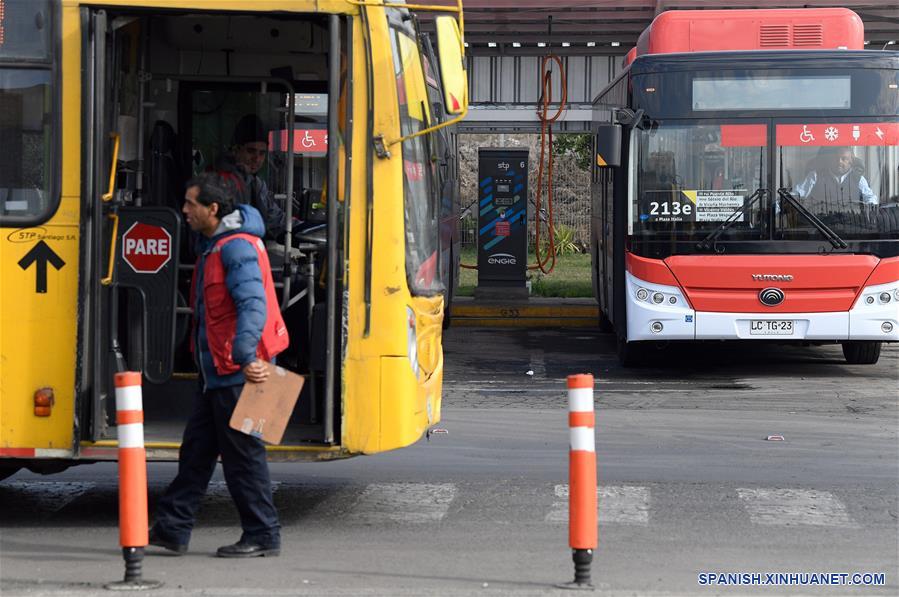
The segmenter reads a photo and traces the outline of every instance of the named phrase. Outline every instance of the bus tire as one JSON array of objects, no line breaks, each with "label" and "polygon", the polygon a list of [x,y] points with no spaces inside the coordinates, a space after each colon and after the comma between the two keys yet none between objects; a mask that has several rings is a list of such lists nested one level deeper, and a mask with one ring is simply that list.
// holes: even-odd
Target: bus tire
[{"label": "bus tire", "polygon": [[0,464],[0,481],[4,480],[9,477],[13,475],[21,469],[21,465]]},{"label": "bus tire", "polygon": [[626,368],[631,368],[640,367],[646,364],[647,360],[646,347],[644,343],[636,342],[628,342],[623,338],[619,337],[617,353],[620,364]]},{"label": "bus tire", "polygon": [[876,341],[846,341],[842,343],[842,348],[845,359],[848,364],[874,364],[878,362],[881,350],[882,342]]}]

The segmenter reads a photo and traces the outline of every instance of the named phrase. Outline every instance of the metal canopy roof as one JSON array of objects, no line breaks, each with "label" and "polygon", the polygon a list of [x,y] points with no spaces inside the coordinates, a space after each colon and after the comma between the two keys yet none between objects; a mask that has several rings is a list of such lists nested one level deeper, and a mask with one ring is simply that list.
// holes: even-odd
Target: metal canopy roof
[{"label": "metal canopy roof", "polygon": [[[864,21],[866,36],[871,48],[880,48],[890,41],[899,42],[899,2],[895,0],[778,0],[769,2],[754,0],[561,0],[554,2],[543,0],[463,0],[465,23],[465,38],[471,54],[544,54],[550,46],[556,54],[622,54],[635,45],[637,38],[657,14],[667,10],[695,9],[845,7],[854,10]],[[425,31],[432,28],[430,16],[420,13]],[[538,43],[548,44],[541,48]]]}]

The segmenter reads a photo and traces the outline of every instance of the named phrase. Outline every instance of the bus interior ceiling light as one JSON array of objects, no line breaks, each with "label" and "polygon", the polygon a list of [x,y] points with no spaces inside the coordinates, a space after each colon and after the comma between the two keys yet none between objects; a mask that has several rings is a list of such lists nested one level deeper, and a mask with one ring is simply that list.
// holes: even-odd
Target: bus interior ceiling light
[{"label": "bus interior ceiling light", "polygon": [[519,42],[512,42],[512,46],[515,48],[519,48],[521,47],[521,43]]},{"label": "bus interior ceiling light", "polygon": [[596,46],[596,42],[594,41],[588,41],[586,45],[588,46],[586,47],[594,47]]},{"label": "bus interior ceiling light", "polygon": [[613,41],[609,44],[613,47],[618,47],[620,46],[620,42],[616,41]]},{"label": "bus interior ceiling light", "polygon": [[496,42],[488,42],[488,47],[493,48],[497,47],[497,46]]}]

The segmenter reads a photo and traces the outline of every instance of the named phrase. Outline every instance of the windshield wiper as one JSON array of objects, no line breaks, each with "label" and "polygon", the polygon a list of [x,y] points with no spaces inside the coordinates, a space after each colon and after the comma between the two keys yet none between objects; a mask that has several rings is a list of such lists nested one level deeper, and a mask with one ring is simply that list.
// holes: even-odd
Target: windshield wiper
[{"label": "windshield wiper", "polygon": [[779,188],[777,192],[779,197],[787,201],[801,215],[820,231],[835,248],[844,249],[849,246],[839,236],[816,216],[804,207],[792,194],[787,188]]},{"label": "windshield wiper", "polygon": [[708,250],[713,248],[715,242],[734,222],[738,221],[749,208],[762,196],[768,192],[768,189],[759,188],[754,192],[738,207],[714,230],[696,245],[699,250]]}]

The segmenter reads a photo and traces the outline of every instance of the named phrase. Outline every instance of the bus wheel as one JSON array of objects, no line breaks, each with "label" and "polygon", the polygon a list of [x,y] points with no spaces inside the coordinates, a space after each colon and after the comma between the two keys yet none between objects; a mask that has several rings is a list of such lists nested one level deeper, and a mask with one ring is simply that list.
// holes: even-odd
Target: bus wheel
[{"label": "bus wheel", "polygon": [[646,348],[643,343],[635,342],[628,342],[619,336],[618,341],[618,348],[617,352],[619,361],[622,366],[626,368],[639,367],[646,364]]},{"label": "bus wheel", "polygon": [[847,363],[852,364],[874,364],[878,362],[881,350],[882,343],[878,341],[847,341],[842,343],[842,350]]},{"label": "bus wheel", "polygon": [[0,467],[0,481],[1,481],[11,476],[20,470],[21,466],[17,465],[3,464]]}]

